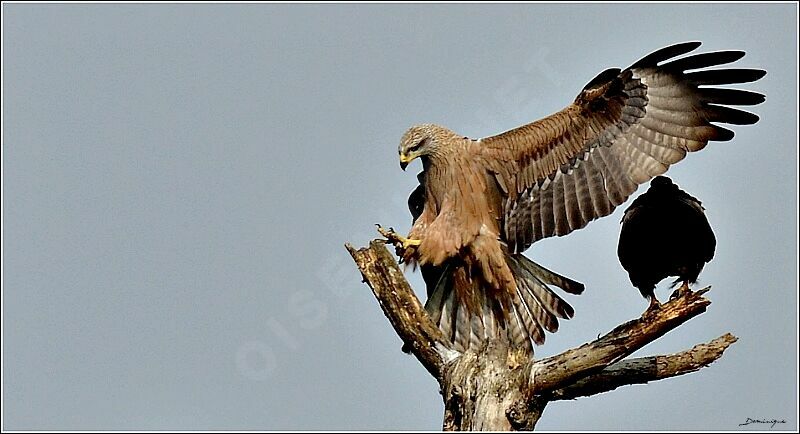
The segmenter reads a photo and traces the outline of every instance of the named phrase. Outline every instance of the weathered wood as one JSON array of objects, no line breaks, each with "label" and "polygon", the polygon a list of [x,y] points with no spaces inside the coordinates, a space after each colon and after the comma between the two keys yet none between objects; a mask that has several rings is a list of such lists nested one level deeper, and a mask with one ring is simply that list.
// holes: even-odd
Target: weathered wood
[{"label": "weathered wood", "polygon": [[709,365],[721,357],[725,350],[738,340],[733,334],[727,333],[705,344],[699,344],[688,350],[670,355],[651,356],[620,361],[595,374],[591,375],[565,387],[554,391],[548,395],[548,400],[570,400],[615,390],[619,387],[634,384],[643,384],[696,371]]},{"label": "weathered wood", "polygon": [[444,379],[442,392],[445,403],[445,414],[443,426],[444,431],[510,431],[516,429],[507,413],[509,408],[519,401],[524,401],[524,393],[528,385],[527,371],[523,369],[524,365],[520,361],[520,357],[529,357],[523,352],[510,351],[503,342],[489,342],[481,348],[463,353],[447,371]]},{"label": "weathered wood", "polygon": [[643,316],[619,326],[604,336],[592,342],[551,357],[531,363],[531,376],[535,384],[535,394],[543,394],[570,383],[602,369],[624,358],[692,318],[704,312],[710,301],[702,296],[711,288],[706,288],[696,292],[688,292],[683,296],[662,304],[660,309],[646,312]]},{"label": "weathered wood", "polygon": [[462,353],[453,350],[436,325],[431,322],[422,305],[405,279],[396,261],[382,240],[373,240],[368,247],[357,249],[347,244],[347,248],[393,327],[404,343],[439,383],[445,406],[443,429],[447,431],[486,431],[533,430],[549,401],[572,399],[610,391],[627,384],[641,384],[696,371],[716,361],[737,338],[729,334],[679,353],[624,360],[627,356],[705,311],[710,301],[702,296],[710,289],[685,294],[662,305],[660,309],[619,326],[604,336],[578,347],[539,361],[532,360],[525,352],[508,348],[506,342],[490,342]]},{"label": "weathered wood", "polygon": [[349,244],[345,245],[361,272],[365,282],[369,285],[389,321],[405,344],[431,374],[438,379],[443,378],[443,369],[446,362],[453,359],[458,353],[453,351],[437,326],[431,322],[419,300],[408,283],[394,258],[382,240],[373,240],[368,248],[356,249]]}]

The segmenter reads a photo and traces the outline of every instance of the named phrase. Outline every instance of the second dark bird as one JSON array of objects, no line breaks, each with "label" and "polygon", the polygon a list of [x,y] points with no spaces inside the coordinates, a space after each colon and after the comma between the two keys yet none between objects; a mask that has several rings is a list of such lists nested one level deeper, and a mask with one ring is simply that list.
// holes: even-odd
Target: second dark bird
[{"label": "second dark bird", "polygon": [[660,176],[653,179],[647,192],[638,197],[624,213],[618,247],[618,257],[624,269],[628,272],[631,282],[650,303],[648,310],[656,308],[660,305],[654,293],[656,285],[665,278],[675,275],[678,279],[672,284],[683,283],[676,293],[681,294],[689,289],[689,285],[696,281],[705,264],[713,258],[716,244],[715,236],[707,219],[700,201],[683,191],[667,177]]}]

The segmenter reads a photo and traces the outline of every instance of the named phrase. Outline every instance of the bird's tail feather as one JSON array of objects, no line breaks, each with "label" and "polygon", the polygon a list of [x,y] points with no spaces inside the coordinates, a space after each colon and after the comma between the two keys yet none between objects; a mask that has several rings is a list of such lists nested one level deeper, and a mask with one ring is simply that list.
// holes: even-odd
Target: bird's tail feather
[{"label": "bird's tail feather", "polygon": [[425,308],[434,323],[438,325],[447,339],[453,343],[456,350],[463,351],[480,345],[489,340],[504,340],[513,346],[533,350],[532,343],[541,344],[545,342],[545,331],[554,332],[558,330],[558,318],[569,319],[575,314],[570,305],[550,289],[549,285],[557,286],[572,294],[580,294],[584,288],[582,284],[548,270],[520,254],[509,255],[506,260],[515,278],[517,290],[513,297],[508,292],[492,290],[481,286],[479,278],[468,278],[469,274],[464,264],[448,264],[426,303]]}]

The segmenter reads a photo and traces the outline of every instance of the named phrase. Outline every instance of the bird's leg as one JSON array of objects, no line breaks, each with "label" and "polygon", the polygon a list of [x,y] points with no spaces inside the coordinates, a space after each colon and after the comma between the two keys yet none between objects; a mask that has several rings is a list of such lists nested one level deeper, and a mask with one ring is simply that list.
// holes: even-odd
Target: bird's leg
[{"label": "bird's leg", "polygon": [[682,285],[678,288],[671,294],[670,299],[671,300],[682,297],[683,296],[692,292],[690,288],[689,289],[689,285],[688,281],[684,281]]},{"label": "bird's leg", "polygon": [[411,246],[418,246],[421,244],[421,240],[417,239],[414,239],[404,238],[402,244],[405,249],[409,248]]},{"label": "bird's leg", "polygon": [[649,298],[650,302],[648,307],[643,314],[643,316],[647,316],[649,314],[657,311],[661,308],[661,304],[656,297],[655,294],[653,294],[649,296]]},{"label": "bird's leg", "polygon": [[404,237],[394,231],[391,227],[387,230],[380,226],[381,225],[376,225],[379,233],[386,238],[390,242],[398,247],[403,247],[401,248],[405,250],[413,246],[417,246],[421,244],[421,240],[417,239],[412,239]]}]

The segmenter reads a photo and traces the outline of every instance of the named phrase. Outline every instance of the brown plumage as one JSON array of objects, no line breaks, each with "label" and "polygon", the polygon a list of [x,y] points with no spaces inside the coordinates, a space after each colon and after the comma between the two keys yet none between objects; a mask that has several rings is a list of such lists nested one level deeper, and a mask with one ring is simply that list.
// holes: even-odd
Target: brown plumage
[{"label": "brown plumage", "polygon": [[399,149],[401,168],[419,156],[424,164],[419,186],[408,201],[415,217],[403,259],[421,265],[430,292],[426,310],[460,350],[489,339],[507,338],[516,346],[532,348],[531,342],[544,343],[544,330],[555,332],[560,318],[571,318],[574,310],[547,286],[552,284],[577,295],[584,286],[544,269],[520,254],[535,241],[555,235],[562,236],[608,214],[625,201],[638,187],[685,157],[686,153],[702,149],[710,140],[729,141],[734,132],[710,123],[753,124],[759,119],[754,114],[720,105],[755,105],[764,101],[763,95],[742,90],[698,87],[704,85],[743,83],[760,79],[766,71],[751,69],[724,69],[684,72],[734,62],[745,54],[740,51],[724,51],[694,55],[672,60],[699,47],[699,41],[669,46],[644,57],[625,70],[607,69],[586,85],[572,104],[556,114],[498,135],[478,140],[466,138],[443,127],[428,124],[411,127],[403,136]]}]

